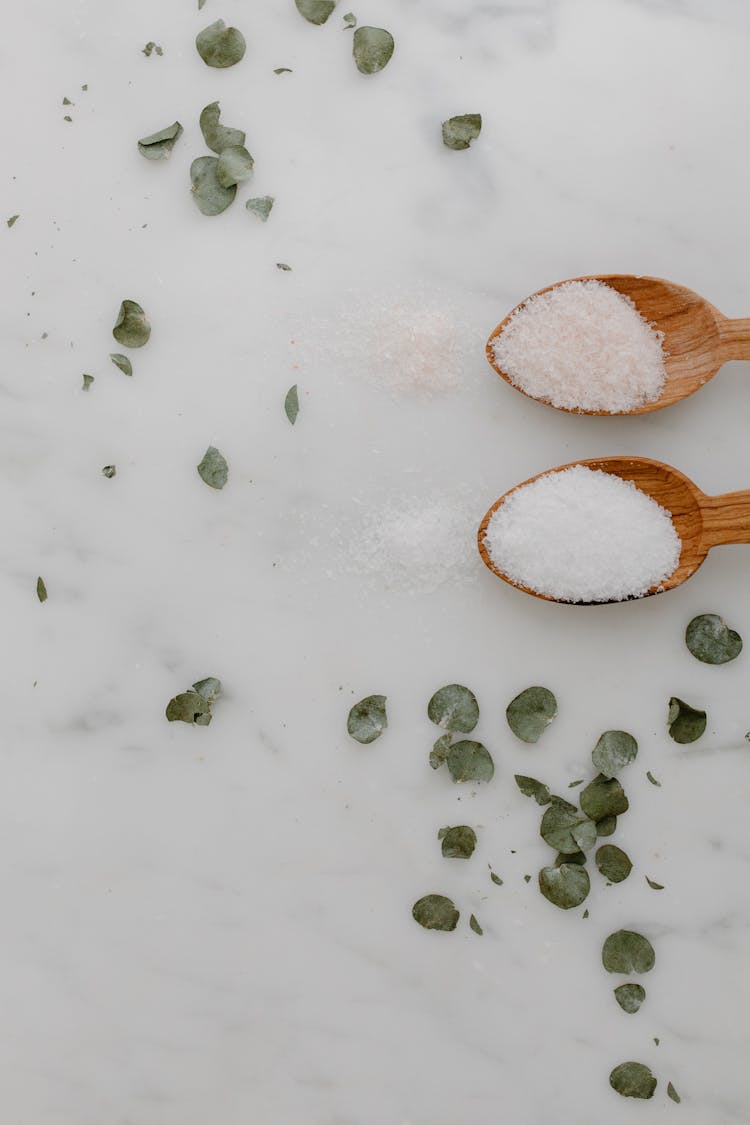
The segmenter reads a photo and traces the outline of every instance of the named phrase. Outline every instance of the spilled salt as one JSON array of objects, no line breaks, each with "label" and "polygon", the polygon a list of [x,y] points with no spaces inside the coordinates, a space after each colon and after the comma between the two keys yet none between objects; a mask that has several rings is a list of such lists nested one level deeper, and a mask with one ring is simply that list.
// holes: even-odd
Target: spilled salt
[{"label": "spilled salt", "polygon": [[650,326],[630,299],[599,280],[569,281],[535,296],[518,307],[493,345],[494,360],[515,386],[534,398],[571,410],[587,410],[623,413],[658,399],[665,380],[663,335]]},{"label": "spilled salt", "polygon": [[511,492],[489,521],[485,544],[494,564],[515,583],[555,599],[573,602],[607,602],[642,596],[665,580],[677,569],[682,545],[668,512],[633,484],[614,475],[580,465],[547,474]]}]

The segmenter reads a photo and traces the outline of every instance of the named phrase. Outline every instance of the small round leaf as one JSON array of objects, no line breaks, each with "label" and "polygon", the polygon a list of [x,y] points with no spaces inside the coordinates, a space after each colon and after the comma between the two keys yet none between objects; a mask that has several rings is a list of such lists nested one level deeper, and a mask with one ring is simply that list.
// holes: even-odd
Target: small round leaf
[{"label": "small round leaf", "polygon": [[442,839],[442,855],[446,858],[457,858],[466,859],[470,858],[476,847],[477,839],[475,831],[469,826],[462,825],[452,827],[442,830],[438,837]]},{"label": "small round leaf", "polygon": [[220,158],[204,156],[198,158],[193,161],[190,168],[191,188],[195,202],[202,214],[209,216],[215,216],[226,210],[234,200],[237,190],[236,186],[224,187],[218,180],[217,171]]},{"label": "small round leaf", "polygon": [[607,778],[612,778],[625,766],[634,760],[638,751],[638,744],[634,737],[626,731],[605,731],[600,737],[592,753],[593,764],[602,775]]},{"label": "small round leaf", "polygon": [[209,446],[197,467],[198,472],[202,479],[209,487],[219,490],[223,488],[227,482],[228,476],[228,465],[225,458],[216,447]]},{"label": "small round leaf", "polygon": [[144,346],[148,342],[151,332],[151,327],[146,318],[144,310],[138,303],[131,300],[124,300],[121,304],[116,322],[113,329],[113,336],[121,345],[133,348]]},{"label": "small round leaf", "polygon": [[580,807],[591,820],[597,822],[608,816],[617,816],[627,811],[629,807],[629,803],[620,783],[616,778],[608,779],[600,774],[581,791],[580,798]]},{"label": "small round leaf", "polygon": [[465,114],[452,117],[442,123],[442,137],[444,145],[454,150],[464,150],[468,148],[471,142],[479,136],[482,126],[482,119],[480,114]]},{"label": "small round leaf", "polygon": [[540,827],[540,834],[549,846],[564,854],[572,854],[592,846],[596,839],[596,829],[594,824],[590,829],[582,827],[590,823],[580,812],[573,807],[556,802],[552,802],[543,815]]},{"label": "small round leaf", "polygon": [[737,632],[729,628],[721,617],[715,614],[704,614],[693,618],[687,627],[685,638],[688,649],[698,660],[708,664],[723,664],[731,661],[739,655],[742,649],[742,639]]},{"label": "small round leaf", "polygon": [[169,721],[183,721],[187,723],[207,726],[211,719],[210,703],[197,692],[191,691],[179,694],[169,701],[166,710],[166,716]]},{"label": "small round leaf", "polygon": [[657,1085],[657,1081],[648,1067],[641,1063],[629,1061],[619,1065],[612,1070],[609,1080],[612,1088],[622,1096],[644,1099],[650,1099],[653,1095]]},{"label": "small round leaf", "polygon": [[548,786],[533,778],[523,775],[514,775],[514,778],[521,793],[526,796],[534,798],[539,805],[542,806],[549,804],[551,800],[551,796]]},{"label": "small round leaf", "polygon": [[263,196],[261,197],[255,197],[248,200],[245,205],[246,209],[251,213],[255,214],[262,222],[266,222],[272,209],[274,202],[274,198],[270,196]]},{"label": "small round leaf", "polygon": [[673,740],[680,744],[690,744],[702,736],[706,729],[707,717],[706,712],[692,707],[688,704],[676,697],[672,697],[669,702],[668,721],[668,727],[669,733]]},{"label": "small round leaf", "polygon": [[226,147],[219,156],[216,168],[216,179],[223,188],[230,188],[249,179],[252,174],[254,163],[253,158],[242,145]]},{"label": "small round leaf", "polygon": [[387,727],[386,701],[387,697],[382,695],[374,695],[363,698],[350,709],[347,722],[347,729],[350,736],[361,744],[369,744],[376,740]]},{"label": "small round leaf", "polygon": [[195,42],[196,48],[198,53],[206,65],[216,68],[225,68],[233,66],[243,58],[246,50],[246,40],[240,31],[233,27],[227,27],[224,21],[219,19],[198,33]]},{"label": "small round leaf", "polygon": [[428,704],[428,717],[432,722],[448,731],[471,732],[477,724],[479,716],[479,709],[476,697],[470,689],[458,684],[451,684],[440,689],[434,693]]},{"label": "small round leaf", "polygon": [[336,0],[295,0],[296,6],[300,14],[309,22],[316,25],[323,25],[327,20],[334,10],[336,5]]},{"label": "small round leaf", "polygon": [[454,931],[460,916],[451,899],[439,894],[429,894],[417,900],[412,909],[412,913],[414,920],[426,929],[444,931]]},{"label": "small round leaf", "polygon": [[169,157],[177,141],[184,131],[179,121],[175,121],[174,123],[157,132],[142,139],[137,142],[140,153],[146,158],[152,160],[165,159]]},{"label": "small round leaf", "polygon": [[590,888],[590,880],[585,867],[575,864],[564,863],[558,867],[554,866],[545,867],[539,873],[539,885],[542,895],[553,904],[562,909],[569,909],[580,905],[588,895]]},{"label": "small round leaf", "polygon": [[640,984],[632,983],[626,983],[619,986],[614,989],[614,994],[618,1004],[627,1014],[635,1014],[639,1009],[645,998],[646,994],[645,990]]},{"label": "small round leaf", "polygon": [[446,760],[449,771],[456,782],[477,781],[490,781],[494,774],[494,764],[491,756],[483,744],[469,740],[461,740],[450,747]]},{"label": "small round leaf", "polygon": [[649,940],[639,933],[623,929],[610,934],[605,941],[602,950],[602,960],[604,967],[608,972],[628,974],[649,972],[655,964],[655,952]]},{"label": "small round leaf", "polygon": [[632,869],[632,864],[627,854],[621,849],[614,845],[604,845],[597,850],[595,857],[595,862],[598,869],[603,876],[614,884],[624,881],[629,875]]},{"label": "small round leaf", "polygon": [[206,106],[201,112],[199,122],[204,139],[208,147],[217,154],[221,154],[226,148],[244,145],[246,137],[243,131],[220,125],[220,103],[216,101]]},{"label": "small round leaf", "polygon": [[513,733],[521,740],[527,743],[536,743],[544,731],[557,714],[557,704],[554,694],[545,687],[533,686],[526,689],[514,698],[506,709],[506,719]]},{"label": "small round leaf", "polygon": [[608,837],[615,833],[617,825],[617,817],[613,815],[608,815],[596,821],[597,833],[598,837]]},{"label": "small round leaf", "polygon": [[359,71],[364,74],[373,74],[383,69],[391,59],[394,49],[394,41],[392,36],[387,30],[368,26],[361,26],[354,31],[353,42],[353,54],[356,65]]}]

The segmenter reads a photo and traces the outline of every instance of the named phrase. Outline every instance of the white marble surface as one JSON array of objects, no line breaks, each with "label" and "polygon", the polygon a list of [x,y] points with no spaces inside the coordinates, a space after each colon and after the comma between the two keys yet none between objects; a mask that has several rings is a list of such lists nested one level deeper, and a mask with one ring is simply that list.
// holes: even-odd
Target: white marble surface
[{"label": "white marble surface", "polygon": [[[684,405],[636,420],[562,417],[511,392],[485,365],[482,341],[509,307],[540,286],[584,271],[656,273],[694,287],[729,315],[750,314],[748,5],[739,0],[368,0],[352,7],[361,22],[390,27],[398,44],[389,68],[368,80],[354,70],[340,8],[324,29],[304,24],[290,0],[129,3],[37,0],[6,11],[0,56],[5,112],[1,214],[22,217],[2,232],[2,608],[4,624],[0,969],[0,1105],[14,1125],[420,1125],[662,1122],[740,1125],[748,1120],[748,922],[749,654],[720,669],[693,661],[680,638],[694,612],[723,612],[750,642],[749,549],[721,548],[683,590],[641,603],[588,609],[541,604],[497,582],[467,546],[488,503],[517,480],[578,456],[637,452],[676,464],[709,492],[750,486],[747,366],[734,363]],[[589,751],[602,728],[623,726],[637,735],[642,751],[624,779],[632,804],[615,837],[637,864],[628,882],[608,889],[593,871],[589,920],[551,908],[534,884],[548,851],[537,835],[538,810],[515,791],[513,772],[533,773],[559,789],[590,770]],[[483,709],[477,733],[495,754],[497,777],[487,788],[457,787],[425,764],[434,732],[424,714],[430,692],[453,679],[472,685]],[[226,124],[246,128],[257,171],[251,189],[221,218],[203,219],[186,191],[189,160],[203,152],[197,113],[220,98]],[[441,555],[445,569],[384,575],[363,545],[364,528],[440,496],[458,530]],[[624,1016],[598,959],[603,937],[623,925],[651,935],[658,955],[640,1014]],[[539,681],[557,692],[561,715],[536,749],[511,737],[502,712],[517,690]],[[108,363],[113,317],[123,296],[142,301],[154,328],[129,380]],[[209,71],[194,54],[194,33],[220,15],[246,32],[249,53],[233,71]],[[166,700],[204,675],[219,675],[226,688],[209,729],[165,722]],[[420,373],[417,351],[442,324],[452,378],[438,362],[421,373],[446,385],[404,397],[382,385],[395,363]],[[344,733],[349,704],[372,691],[389,695],[390,729],[377,745],[360,749]],[[665,736],[665,702],[673,692],[709,710],[709,731],[693,748],[679,748]],[[455,934],[425,933],[410,918],[411,903],[429,890],[452,894],[463,915]],[[660,1084],[651,1102],[626,1102],[608,1088],[610,1067],[629,1057],[651,1064]],[[439,141],[442,118],[481,110],[483,135],[467,153],[448,152]],[[186,128],[169,164],[148,164],[133,142],[178,117]],[[481,840],[469,864],[441,859],[436,829],[466,820]],[[209,442],[225,452],[232,476],[223,493],[206,489],[194,469]],[[278,202],[265,227],[244,212],[244,197],[270,192]],[[414,305],[418,328],[380,347],[390,324]],[[292,430],[281,405],[289,384],[300,385],[301,415]],[[163,58],[138,53],[149,38],[166,48]],[[665,1098],[670,1078],[684,1098],[679,1108]],[[486,930],[480,939],[465,924],[473,910]],[[38,573],[50,591],[43,606],[33,592]]]}]

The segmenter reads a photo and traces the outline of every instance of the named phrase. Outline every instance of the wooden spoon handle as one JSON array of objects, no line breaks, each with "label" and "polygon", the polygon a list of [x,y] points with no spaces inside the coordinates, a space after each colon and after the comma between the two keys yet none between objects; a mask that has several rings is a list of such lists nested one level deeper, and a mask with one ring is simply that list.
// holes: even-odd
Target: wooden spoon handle
[{"label": "wooden spoon handle", "polygon": [[717,496],[704,496],[701,506],[703,521],[703,542],[706,548],[724,544],[750,543],[750,490],[746,490]]},{"label": "wooden spoon handle", "polygon": [[750,360],[750,318],[738,319],[732,319],[722,318],[718,325],[720,340],[720,346],[723,362],[731,360]]}]

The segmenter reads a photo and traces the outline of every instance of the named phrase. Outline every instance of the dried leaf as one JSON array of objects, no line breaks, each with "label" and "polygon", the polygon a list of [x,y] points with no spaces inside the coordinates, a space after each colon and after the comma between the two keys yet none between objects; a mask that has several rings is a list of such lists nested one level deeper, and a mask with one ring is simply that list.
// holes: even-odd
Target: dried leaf
[{"label": "dried leaf", "polygon": [[448,733],[439,737],[435,742],[429,756],[429,764],[434,769],[438,769],[445,763],[451,743],[452,735]]},{"label": "dried leaf", "polygon": [[650,771],[647,771],[646,776],[650,783],[654,786],[661,787],[661,783],[654,777]]},{"label": "dried leaf", "polygon": [[[164,52],[161,46],[150,40],[141,51],[146,57],[150,57],[155,52],[157,56],[162,56]],[[71,103],[67,103],[67,99],[65,99],[63,104],[73,104]]]},{"label": "dried leaf", "polygon": [[82,376],[82,388],[84,391],[88,391],[91,385],[95,380],[94,376],[84,373]]},{"label": "dried leaf", "polygon": [[166,716],[169,721],[183,721],[187,723],[201,725],[207,725],[211,722],[210,703],[195,691],[190,691],[179,694],[169,701],[166,710]]},{"label": "dried leaf", "polygon": [[669,702],[668,721],[668,727],[669,733],[673,740],[680,744],[689,744],[701,737],[705,731],[707,719],[706,712],[693,708],[688,704],[676,697],[672,697]]},{"label": "dried leaf", "polygon": [[15,214],[6,219],[6,224],[8,228],[12,228],[17,221],[20,217],[20,214]]},{"label": "dried leaf", "polygon": [[478,935],[483,935],[483,930],[476,918],[473,912],[470,916],[469,925],[473,932],[474,932]]},{"label": "dried leaf", "polygon": [[657,1085],[657,1081],[648,1067],[641,1063],[629,1061],[621,1064],[613,1069],[609,1077],[610,1084],[614,1090],[623,1096],[644,1099],[650,1099],[653,1095]]},{"label": "dried leaf", "polygon": [[454,931],[460,916],[451,899],[439,894],[428,894],[417,901],[412,908],[412,915],[415,920],[426,929],[444,931]]},{"label": "dried leaf", "polygon": [[267,196],[250,198],[245,205],[247,210],[254,214],[264,222],[268,219],[274,203],[274,197]]},{"label": "dried leaf", "polygon": [[609,935],[605,941],[602,950],[602,962],[607,972],[627,974],[648,972],[653,968],[655,961],[654,949],[648,939],[639,933],[622,929]]},{"label": "dried leaf", "polygon": [[450,732],[470,733],[476,725],[479,717],[478,702],[473,692],[465,686],[451,683],[435,692],[428,703],[427,711],[429,719],[437,725]]},{"label": "dried leaf", "polygon": [[219,19],[198,33],[195,42],[196,48],[198,53],[206,65],[215,68],[226,68],[237,64],[244,56],[246,49],[246,40],[240,31],[233,27],[227,27],[224,21]]},{"label": "dried leaf", "polygon": [[490,781],[494,774],[494,764],[491,756],[483,744],[469,740],[462,740],[453,744],[450,748],[446,759],[449,772],[455,782],[478,781]]},{"label": "dried leaf", "polygon": [[299,412],[299,405],[297,384],[294,384],[288,391],[285,397],[284,404],[285,413],[290,423],[294,426]]},{"label": "dried leaf", "polygon": [[114,365],[127,376],[132,376],[133,371],[131,362],[127,356],[117,353],[110,353],[110,358]]},{"label": "dried leaf", "polygon": [[391,59],[394,49],[394,41],[392,35],[385,29],[364,26],[355,29],[353,39],[353,54],[356,65],[361,74],[374,74],[383,69]]},{"label": "dried leaf", "polygon": [[591,847],[596,839],[596,826],[574,808],[564,807],[562,803],[552,802],[543,815],[540,827],[540,834],[549,846],[564,854],[571,854]]},{"label": "dried leaf", "polygon": [[293,73],[293,69],[286,67],[280,67],[274,69],[274,73],[278,75],[284,73]]},{"label": "dried leaf", "polygon": [[227,148],[239,146],[244,146],[246,137],[244,131],[220,125],[220,102],[215,101],[206,106],[201,112],[199,120],[200,128],[206,144],[213,152],[220,154]]},{"label": "dried leaf", "polygon": [[646,881],[651,889],[660,890],[664,889],[664,885],[658,883],[652,880],[647,876],[645,876]]},{"label": "dried leaf", "polygon": [[287,272],[290,272],[293,268],[286,263],[282,262],[277,262],[276,267],[280,270]]},{"label": "dried leaf", "polygon": [[599,773],[580,793],[580,807],[592,821],[598,822],[609,816],[617,816],[627,811],[629,807],[629,803],[620,783],[616,778],[609,779]]},{"label": "dried leaf", "polygon": [[524,690],[511,701],[506,710],[506,719],[513,733],[521,740],[527,743],[536,743],[557,714],[557,704],[554,694],[545,687],[533,686]]},{"label": "dried leaf", "polygon": [[357,18],[353,13],[349,12],[349,13],[344,14],[343,19],[345,25],[344,30],[347,30],[355,28],[357,24]]},{"label": "dried leaf", "polygon": [[495,885],[502,886],[504,881],[495,873],[491,871],[490,874],[491,880]]},{"label": "dried leaf", "polygon": [[632,869],[632,863],[626,853],[616,845],[604,845],[598,849],[595,855],[595,862],[598,869],[603,876],[614,884],[624,881],[629,875]]},{"label": "dried leaf", "polygon": [[219,490],[226,485],[228,477],[228,465],[224,457],[216,447],[209,446],[200,462],[197,466],[197,470],[202,479],[209,487]]},{"label": "dried leaf", "polygon": [[254,164],[253,158],[242,145],[226,147],[219,156],[216,168],[216,177],[220,185],[224,188],[230,188],[246,181],[251,177]]},{"label": "dried leaf", "polygon": [[454,858],[469,859],[474,852],[477,842],[476,832],[470,827],[465,825],[443,828],[438,834],[438,838],[442,840],[442,855],[446,858]]},{"label": "dried leaf", "polygon": [[47,600],[48,595],[45,583],[42,577],[39,575],[36,585],[36,591],[39,602],[42,603]]},{"label": "dried leaf", "polygon": [[209,216],[215,216],[226,210],[234,200],[237,190],[236,186],[225,187],[218,181],[217,172],[219,158],[203,156],[194,160],[190,166],[191,190],[195,201],[202,214]]},{"label": "dried leaf", "polygon": [[452,117],[442,123],[442,137],[444,145],[454,150],[466,150],[474,140],[479,136],[482,126],[482,119],[481,114],[465,114]]},{"label": "dried leaf", "polygon": [[634,1014],[638,1011],[644,1000],[646,995],[645,990],[640,984],[634,983],[626,983],[619,986],[614,989],[614,994],[617,1001],[622,1010],[629,1014]]},{"label": "dried leaf", "polygon": [[670,1099],[674,1101],[676,1104],[680,1104],[681,1099],[674,1086],[670,1080],[667,1087],[667,1093]]},{"label": "dried leaf", "polygon": [[542,895],[556,906],[562,909],[569,909],[580,905],[588,895],[590,888],[590,880],[585,867],[574,864],[563,864],[558,867],[550,866],[543,868],[539,873],[539,885]]},{"label": "dried leaf", "polygon": [[606,731],[600,736],[592,753],[593,764],[604,777],[611,778],[615,776],[637,756],[638,744],[634,737],[625,731],[613,730]]},{"label": "dried leaf", "polygon": [[147,160],[159,160],[168,158],[183,132],[183,128],[178,120],[170,125],[142,139],[137,142],[139,151]]},{"label": "dried leaf", "polygon": [[113,336],[121,345],[133,348],[142,347],[148,342],[151,332],[151,327],[142,308],[137,302],[130,300],[124,300],[121,304],[113,330]]},{"label": "dried leaf", "polygon": [[336,5],[336,0],[295,0],[297,9],[302,16],[309,22],[316,25],[323,25],[328,19],[334,10]]},{"label": "dried leaf", "polygon": [[372,695],[362,699],[350,709],[347,722],[347,730],[350,736],[361,744],[369,744],[379,738],[388,725],[386,710],[387,697],[382,695]]},{"label": "dried leaf", "polygon": [[116,474],[116,465],[107,465],[102,468],[102,473],[105,477],[109,479],[113,478]]},{"label": "dried leaf", "polygon": [[704,663],[716,665],[733,661],[742,651],[742,639],[737,632],[729,628],[721,617],[715,614],[703,614],[692,619],[687,628],[685,637],[686,645],[693,656]]},{"label": "dried leaf", "polygon": [[192,685],[193,690],[210,704],[221,694],[222,687],[221,682],[217,677],[208,677],[197,682]]},{"label": "dried leaf", "polygon": [[534,798],[539,805],[542,806],[549,804],[551,799],[549,787],[533,778],[522,775],[514,775],[517,786],[523,795]]}]

